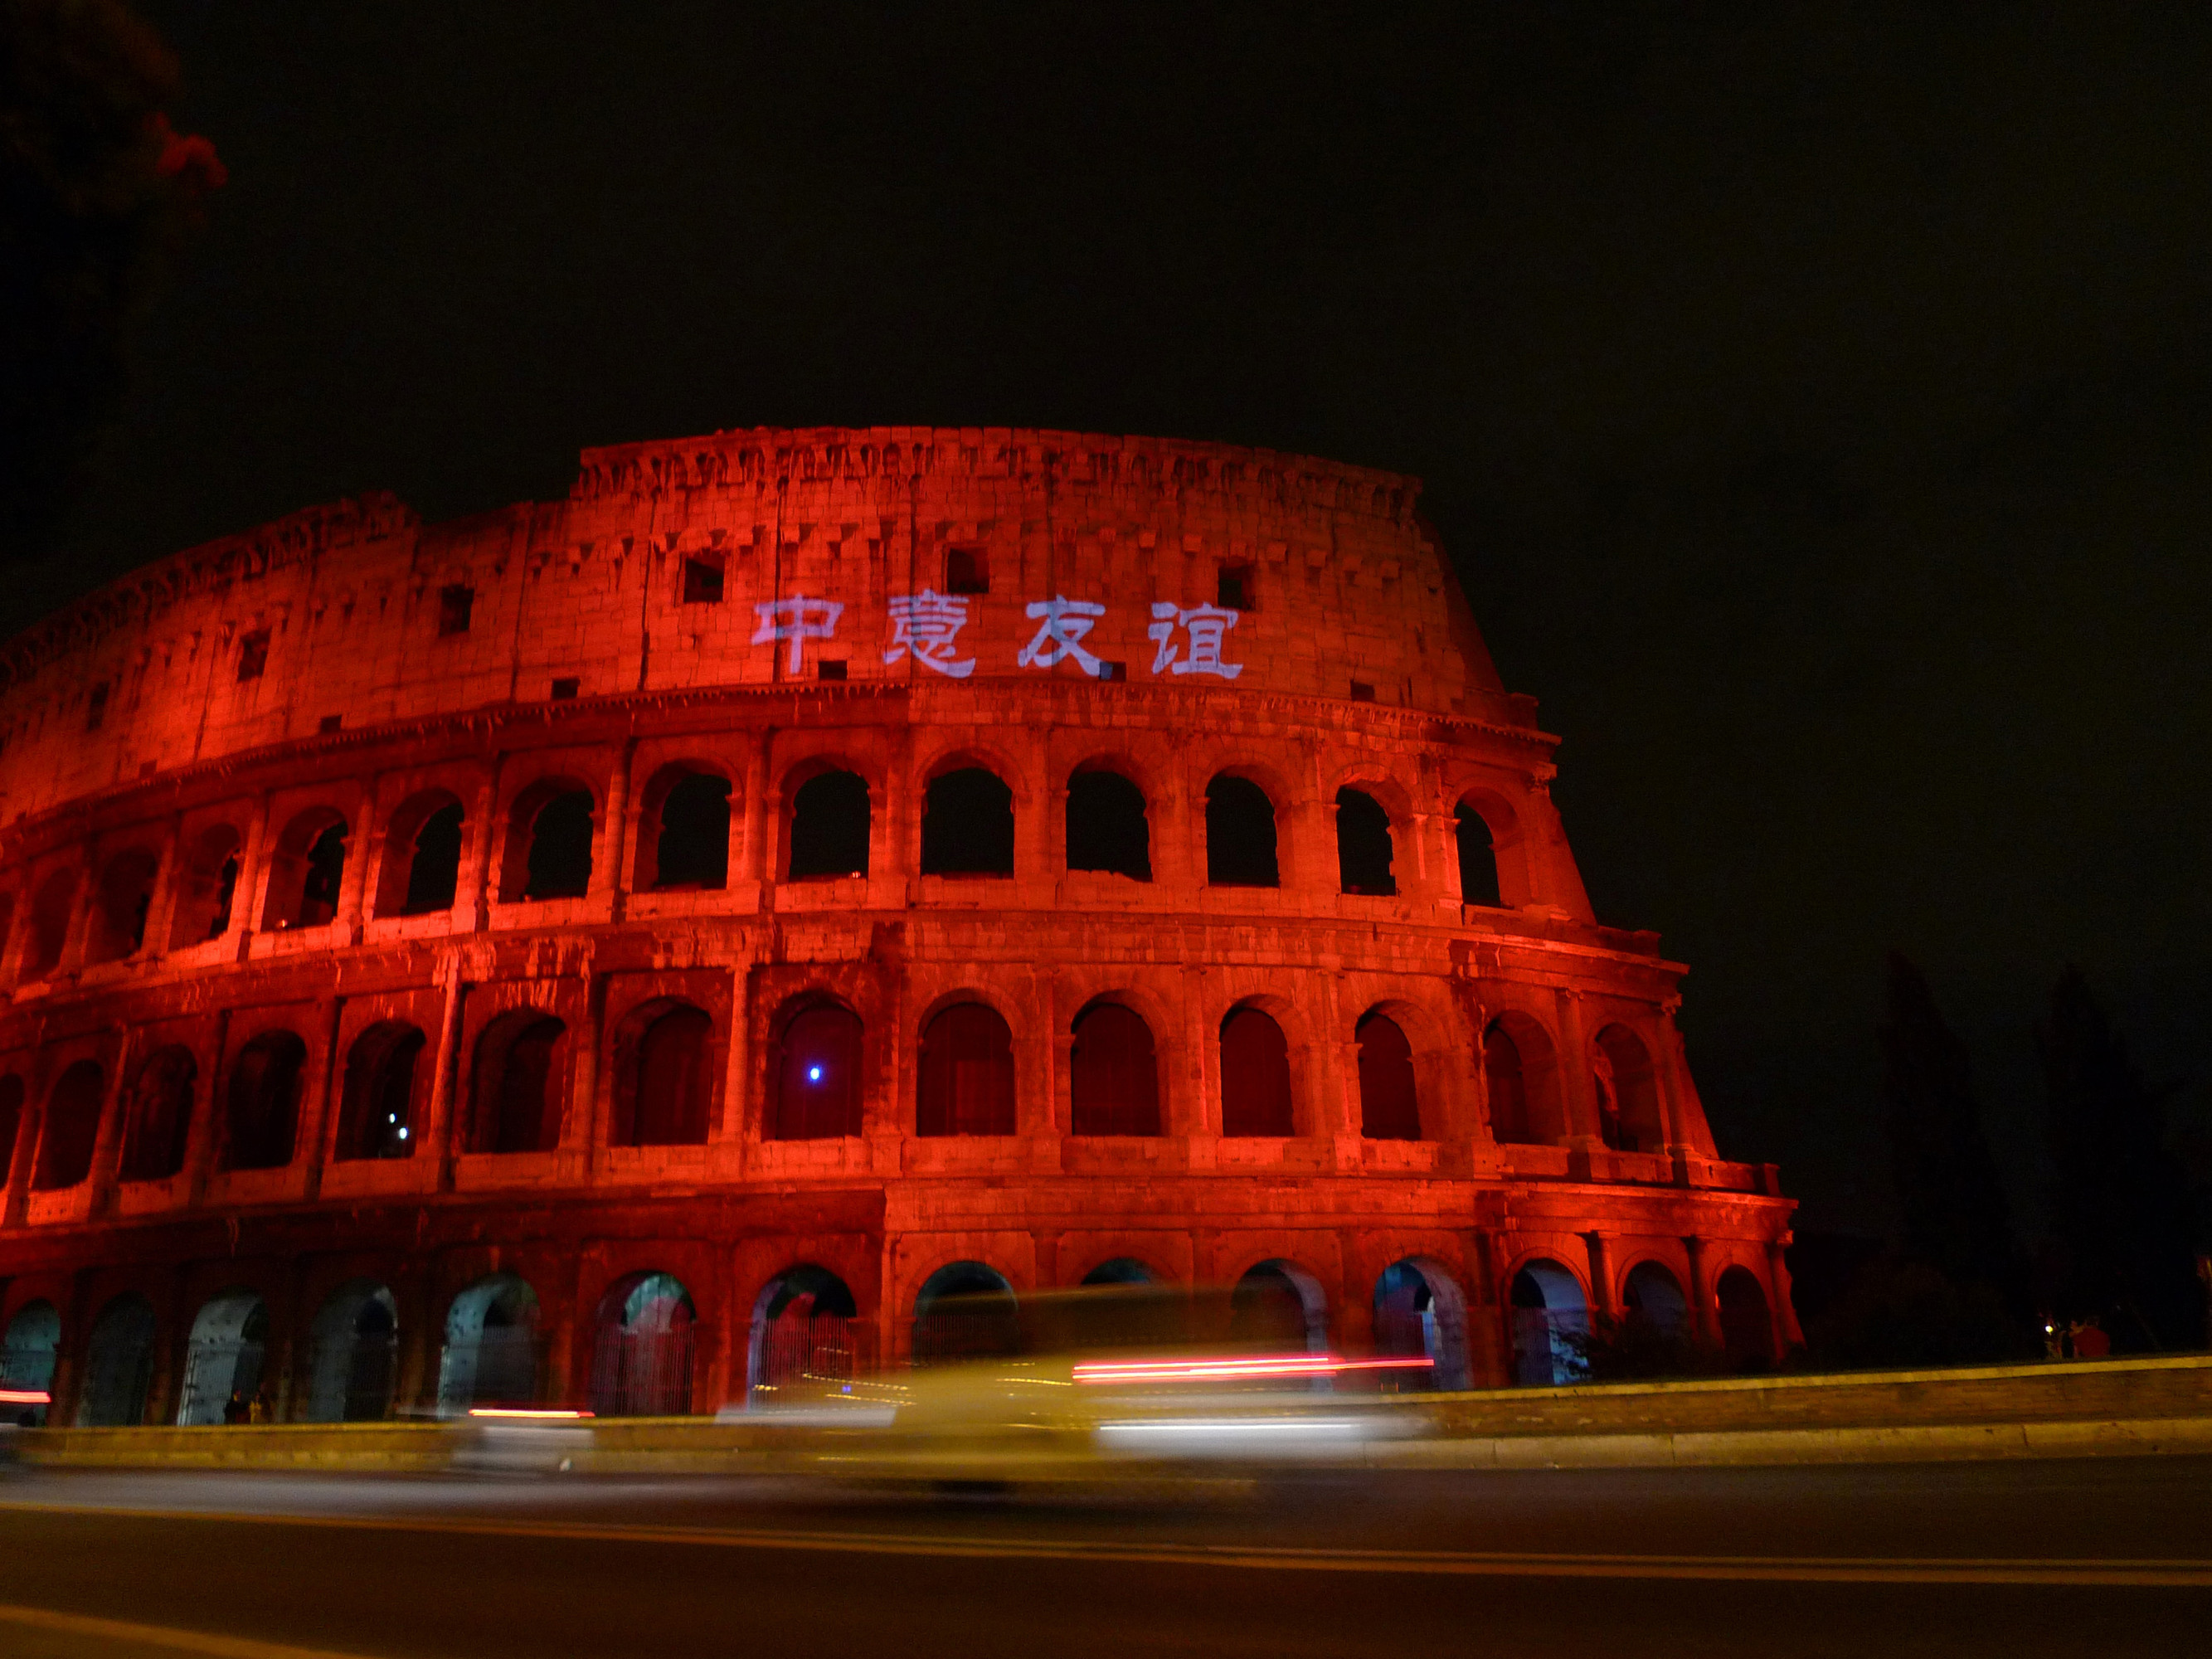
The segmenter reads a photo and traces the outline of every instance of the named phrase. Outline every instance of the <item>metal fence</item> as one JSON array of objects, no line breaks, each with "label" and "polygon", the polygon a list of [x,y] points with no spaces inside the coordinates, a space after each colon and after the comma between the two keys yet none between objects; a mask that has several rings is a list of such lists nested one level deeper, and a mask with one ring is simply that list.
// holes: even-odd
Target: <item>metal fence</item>
[{"label": "metal fence", "polygon": [[527,1327],[487,1329],[472,1339],[446,1344],[441,1355],[438,1396],[440,1410],[449,1413],[465,1412],[476,1406],[527,1406],[535,1402],[542,1340],[536,1330]]},{"label": "metal fence", "polygon": [[1516,1308],[1512,1310],[1515,1382],[1523,1385],[1541,1386],[1564,1385],[1584,1381],[1589,1372],[1588,1351],[1590,1330],[1587,1311]]},{"label": "metal fence", "polygon": [[234,1395],[243,1404],[252,1401],[260,1390],[265,1356],[264,1343],[240,1339],[194,1340],[187,1349],[177,1422],[181,1425],[217,1425],[226,1421],[226,1409]]},{"label": "metal fence", "polygon": [[349,1335],[318,1343],[311,1352],[305,1413],[307,1420],[318,1422],[377,1420],[387,1416],[393,1395],[398,1352],[395,1334]]},{"label": "metal fence", "polygon": [[865,1372],[873,1352],[873,1328],[859,1318],[821,1313],[805,1318],[787,1317],[767,1322],[760,1331],[753,1362],[752,1388],[764,1391],[793,1391],[816,1382],[847,1382]]},{"label": "metal fence", "polygon": [[601,1416],[686,1414],[691,1411],[696,1324],[687,1323],[663,1330],[602,1329],[594,1353],[592,1393],[592,1411]]},{"label": "metal fence", "polygon": [[912,1324],[912,1361],[916,1366],[1012,1355],[1019,1348],[1019,1328],[1016,1305],[1011,1298],[990,1298],[987,1304],[950,1312],[934,1312],[916,1316]]}]

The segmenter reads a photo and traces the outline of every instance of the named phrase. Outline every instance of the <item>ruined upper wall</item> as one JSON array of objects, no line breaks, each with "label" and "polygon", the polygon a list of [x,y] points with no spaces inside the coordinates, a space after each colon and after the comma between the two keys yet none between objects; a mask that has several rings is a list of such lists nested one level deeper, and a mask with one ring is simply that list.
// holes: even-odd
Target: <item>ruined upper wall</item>
[{"label": "ruined upper wall", "polygon": [[[1527,726],[1528,704],[1505,696],[1449,563],[1415,512],[1418,482],[1392,474],[1226,446],[1032,431],[881,428],[754,431],[586,451],[571,498],[428,526],[388,495],[322,507],[169,558],[106,587],[0,648],[0,819],[9,820],[105,787],[344,725],[349,727],[551,698],[562,680],[582,697],[816,678],[827,659],[858,683],[953,674],[974,684],[1045,673],[1081,678],[1096,661],[1123,665],[1129,682],[1348,698]],[[988,570],[988,592],[924,605],[907,629],[923,649],[902,648],[897,613],[910,596],[944,594],[952,551],[972,552]],[[720,573],[720,601],[685,602],[690,565]],[[1224,571],[1242,576],[1248,605],[1227,623],[1216,608]],[[1061,599],[1059,649],[1029,607]],[[467,626],[452,628],[464,592]]]}]

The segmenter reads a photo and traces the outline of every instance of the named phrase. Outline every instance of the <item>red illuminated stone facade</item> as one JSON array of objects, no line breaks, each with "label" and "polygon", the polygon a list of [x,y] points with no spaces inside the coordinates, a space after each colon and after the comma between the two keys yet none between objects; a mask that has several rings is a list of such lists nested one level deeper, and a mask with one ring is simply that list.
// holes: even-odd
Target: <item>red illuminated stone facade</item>
[{"label": "red illuminated stone facade", "polygon": [[1790,1213],[1771,1169],[1719,1159],[1673,1024],[1681,967],[1594,917],[1547,790],[1555,740],[1502,684],[1407,477],[1218,446],[1021,430],[753,431],[587,452],[569,499],[428,526],[389,496],[321,507],[144,568],[9,644],[0,665],[0,1322],[12,1381],[50,1375],[58,1421],[216,1420],[232,1394],[295,1418],[529,1397],[622,1410],[711,1409],[804,1366],[894,1362],[929,1344],[939,1294],[1004,1285],[1014,1297],[1097,1276],[1245,1285],[1255,1313],[1344,1351],[1426,1349],[1446,1385],[1566,1376],[1577,1307],[1639,1314],[1746,1364],[1774,1359],[1796,1336],[1781,1258]]}]

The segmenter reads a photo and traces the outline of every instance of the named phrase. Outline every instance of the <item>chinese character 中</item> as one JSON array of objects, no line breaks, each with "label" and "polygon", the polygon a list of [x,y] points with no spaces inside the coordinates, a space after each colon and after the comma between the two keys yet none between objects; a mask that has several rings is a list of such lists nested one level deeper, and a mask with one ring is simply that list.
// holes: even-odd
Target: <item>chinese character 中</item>
[{"label": "chinese character \u4e2d", "polygon": [[[1206,605],[1181,610],[1171,602],[1161,601],[1152,605],[1153,621],[1146,633],[1159,646],[1151,671],[1156,674],[1167,668],[1177,675],[1199,672],[1231,679],[1241,674],[1243,665],[1224,664],[1220,656],[1225,632],[1240,620],[1238,611]],[[1179,657],[1173,636],[1178,626],[1188,632],[1188,654]]]},{"label": "chinese character \u4e2d", "polygon": [[884,653],[884,661],[889,665],[910,651],[915,659],[927,667],[951,678],[966,678],[976,666],[974,658],[954,660],[955,638],[969,620],[967,598],[945,595],[926,588],[919,594],[890,596],[887,609],[895,631],[890,648]]},{"label": "chinese character \u4e2d", "polygon": [[1086,673],[1095,678],[1102,672],[1100,660],[1079,644],[1105,614],[1105,605],[1096,602],[1072,601],[1056,595],[1053,599],[1028,604],[1026,616],[1041,623],[1034,639],[1018,654],[1018,664],[1025,666],[1051,667],[1065,658],[1073,657]]},{"label": "chinese character \u4e2d", "polygon": [[807,639],[828,640],[834,637],[836,626],[844,607],[842,602],[812,598],[798,598],[755,604],[758,623],[750,642],[755,644],[787,640],[790,641],[788,672],[795,675],[801,668],[803,643]]}]

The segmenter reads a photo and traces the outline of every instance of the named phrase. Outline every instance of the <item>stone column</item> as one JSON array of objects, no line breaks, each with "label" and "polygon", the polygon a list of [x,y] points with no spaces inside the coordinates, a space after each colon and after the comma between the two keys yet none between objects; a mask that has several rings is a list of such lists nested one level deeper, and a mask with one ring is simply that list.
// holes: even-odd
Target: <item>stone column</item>
[{"label": "stone column", "polygon": [[1689,1286],[1691,1331],[1693,1340],[1701,1347],[1717,1351],[1722,1346],[1715,1290],[1711,1279],[1709,1255],[1703,1241],[1693,1235],[1684,1237],[1692,1279]]},{"label": "stone column", "polygon": [[1589,1153],[1606,1150],[1599,1127],[1594,1083],[1589,1059],[1589,1042],[1579,992],[1563,988],[1556,993],[1559,1032],[1558,1079],[1569,1146]]},{"label": "stone column", "polygon": [[368,822],[374,811],[376,793],[373,782],[360,791],[348,836],[348,853],[341,875],[340,890],[333,920],[337,938],[356,943],[362,939],[365,884],[368,870],[373,862]]},{"label": "stone column", "polygon": [[335,994],[323,998],[319,1006],[319,1060],[308,1084],[298,1126],[295,1154],[305,1161],[305,1198],[313,1202],[319,1195],[323,1170],[334,1156],[337,1112],[332,1109],[333,1085],[338,1064],[337,1047],[344,998]]},{"label": "stone column", "polygon": [[465,854],[465,866],[456,897],[455,911],[460,931],[483,932],[489,927],[494,867],[498,834],[496,817],[500,768],[496,760],[479,783],[466,819],[473,835]]},{"label": "stone column", "polygon": [[159,956],[167,950],[181,881],[179,867],[182,858],[181,831],[182,814],[173,814],[164,833],[144,928],[137,955]]},{"label": "stone column", "polygon": [[1786,1240],[1770,1240],[1766,1246],[1772,1322],[1775,1336],[1773,1359],[1778,1364],[1785,1358],[1790,1349],[1804,1346],[1804,1335],[1794,1308],[1791,1278],[1786,1259]]},{"label": "stone column", "polygon": [[623,896],[628,886],[627,856],[630,772],[635,746],[635,738],[623,741],[611,768],[595,836],[592,868],[586,896],[592,913],[617,921],[621,919]]},{"label": "stone column", "polygon": [[459,1103],[464,981],[462,953],[456,948],[444,952],[438,963],[444,994],[428,1113],[416,1155],[439,1160],[438,1190],[453,1188],[455,1161],[466,1146],[466,1135]]},{"label": "stone column", "polygon": [[118,1030],[111,1071],[106,1079],[98,1134],[88,1177],[92,1186],[91,1214],[96,1218],[110,1214],[114,1207],[119,1164],[129,1127],[126,1121],[129,1096],[126,1083],[137,1044],[135,1030],[125,1024]]},{"label": "stone column", "polygon": [[732,832],[737,842],[732,848],[730,862],[732,881],[767,882],[774,879],[774,868],[769,860],[771,821],[769,815],[770,782],[769,751],[775,734],[772,728],[765,728],[757,734],[747,762],[740,811],[732,815]]},{"label": "stone column", "polygon": [[225,1103],[222,1091],[228,1080],[228,1030],[231,1012],[227,1007],[216,1010],[204,1109],[194,1113],[189,1130],[184,1170],[188,1202],[195,1207],[203,1202],[220,1151]]},{"label": "stone column", "polygon": [[226,935],[236,940],[235,959],[242,962],[248,957],[251,939],[258,925],[265,902],[269,873],[271,867],[270,821],[272,799],[265,790],[257,797],[241,848],[239,875],[234,885],[230,924]]},{"label": "stone column", "polygon": [[1595,1230],[1584,1235],[1591,1291],[1591,1312],[1609,1319],[1618,1317],[1621,1311],[1613,1286],[1610,1253],[1602,1233]]}]

